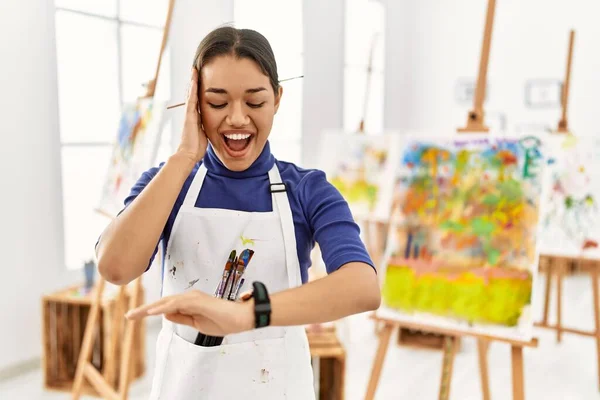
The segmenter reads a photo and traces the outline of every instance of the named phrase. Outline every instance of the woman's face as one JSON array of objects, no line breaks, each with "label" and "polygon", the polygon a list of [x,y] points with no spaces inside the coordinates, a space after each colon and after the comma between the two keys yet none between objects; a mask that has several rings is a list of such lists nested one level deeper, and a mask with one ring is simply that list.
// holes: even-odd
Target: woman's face
[{"label": "woman's face", "polygon": [[205,132],[221,162],[231,171],[245,171],[259,157],[269,136],[275,114],[278,108],[282,90],[275,95],[268,76],[264,74],[253,60],[226,55],[217,57],[201,68],[200,75],[200,111]]}]

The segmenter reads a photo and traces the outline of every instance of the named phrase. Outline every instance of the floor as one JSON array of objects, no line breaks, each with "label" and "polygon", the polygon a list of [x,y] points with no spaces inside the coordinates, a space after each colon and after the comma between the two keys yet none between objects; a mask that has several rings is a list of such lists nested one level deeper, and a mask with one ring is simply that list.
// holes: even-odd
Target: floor
[{"label": "floor", "polygon": [[[537,400],[576,400],[599,399],[595,341],[591,338],[565,334],[561,344],[556,344],[555,335],[550,331],[537,330],[536,335],[539,339],[539,347],[535,349],[526,349],[524,353],[526,398]],[[437,399],[440,375],[441,352],[400,347],[393,341],[389,347],[376,398],[381,399]],[[357,315],[347,320],[339,329],[348,349],[346,385],[346,400],[363,399],[377,344],[372,323],[365,315]],[[458,400],[482,399],[478,375],[476,344],[473,339],[463,339],[461,350],[455,360],[450,398]],[[586,329],[593,329],[590,282],[586,276],[568,277],[564,285],[563,321],[565,325]],[[68,393],[45,392],[42,387],[42,375],[39,369],[4,382],[0,382],[0,399],[69,399]],[[510,349],[507,345],[496,343],[491,346],[489,356],[489,371],[492,399],[512,399],[511,381]],[[130,389],[130,400],[147,399],[152,378],[149,372],[144,378],[135,382]],[[152,372],[154,344],[157,333],[157,329],[148,329],[148,371]],[[539,290],[543,288],[543,278],[538,282]],[[541,297],[541,290],[536,291]]]}]

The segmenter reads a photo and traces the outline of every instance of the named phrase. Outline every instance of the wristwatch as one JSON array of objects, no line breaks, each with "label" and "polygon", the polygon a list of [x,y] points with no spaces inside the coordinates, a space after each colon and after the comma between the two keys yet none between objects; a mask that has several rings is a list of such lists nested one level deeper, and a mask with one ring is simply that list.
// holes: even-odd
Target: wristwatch
[{"label": "wristwatch", "polygon": [[271,315],[271,305],[270,300],[266,286],[262,282],[256,281],[252,283],[253,291],[247,299],[254,298],[255,328],[260,328],[265,327],[270,325]]}]

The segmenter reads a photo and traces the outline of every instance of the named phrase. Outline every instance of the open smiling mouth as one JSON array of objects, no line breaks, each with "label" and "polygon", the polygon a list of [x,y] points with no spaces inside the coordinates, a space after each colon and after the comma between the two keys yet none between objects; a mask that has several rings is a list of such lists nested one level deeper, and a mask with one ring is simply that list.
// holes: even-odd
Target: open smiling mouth
[{"label": "open smiling mouth", "polygon": [[249,133],[227,133],[222,136],[226,147],[229,153],[234,156],[240,156],[244,154],[246,150],[255,136]]}]

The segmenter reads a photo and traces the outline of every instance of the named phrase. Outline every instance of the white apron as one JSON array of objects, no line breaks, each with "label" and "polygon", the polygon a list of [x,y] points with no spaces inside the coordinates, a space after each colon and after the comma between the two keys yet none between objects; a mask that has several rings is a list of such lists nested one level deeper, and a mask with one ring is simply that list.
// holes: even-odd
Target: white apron
[{"label": "white apron", "polygon": [[[156,344],[156,365],[150,399],[179,400],[198,399],[233,400],[272,399],[303,400],[315,398],[309,348],[304,327],[268,327],[226,336],[221,346],[205,347],[194,345],[198,331],[191,327],[175,324],[163,318],[163,326]],[[163,275],[163,297],[190,290],[200,290],[213,296],[219,283],[227,260],[233,249],[239,254],[246,248],[253,250],[254,254],[243,275],[245,282],[238,293],[251,289],[252,282],[258,280],[264,283],[271,294],[301,285],[301,280],[291,208],[276,164],[268,174],[271,184],[273,212],[244,212],[221,209],[196,208],[195,204],[207,171],[203,164],[198,170],[175,220],[166,253]]]}]

